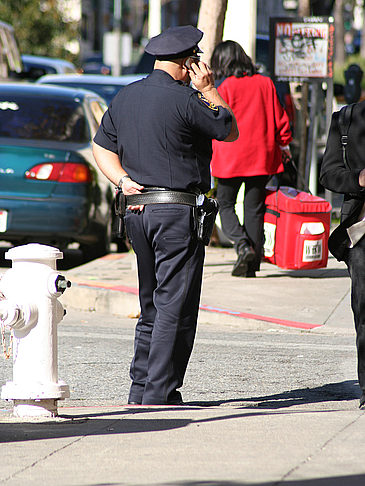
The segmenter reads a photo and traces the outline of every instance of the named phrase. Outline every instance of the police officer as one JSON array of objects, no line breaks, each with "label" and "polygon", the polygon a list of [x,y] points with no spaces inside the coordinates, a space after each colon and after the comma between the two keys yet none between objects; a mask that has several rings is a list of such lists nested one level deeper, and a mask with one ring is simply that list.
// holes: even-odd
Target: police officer
[{"label": "police officer", "polygon": [[[210,190],[211,139],[234,141],[238,136],[237,126],[233,113],[214,87],[214,79],[210,68],[200,60],[198,44],[204,33],[192,26],[181,26],[169,29],[150,40],[145,50],[156,58],[153,72],[149,76],[122,89],[113,100],[104,116],[94,140],[94,156],[100,169],[116,186],[120,186],[126,198],[125,227],[137,257],[141,314],[136,326],[134,352],[130,373],[132,381],[128,404],[182,404],[182,398],[178,388],[182,386],[195,335],[200,296],[204,255],[204,245],[197,237],[195,217],[197,195]],[[196,89],[189,87],[190,80]]]}]

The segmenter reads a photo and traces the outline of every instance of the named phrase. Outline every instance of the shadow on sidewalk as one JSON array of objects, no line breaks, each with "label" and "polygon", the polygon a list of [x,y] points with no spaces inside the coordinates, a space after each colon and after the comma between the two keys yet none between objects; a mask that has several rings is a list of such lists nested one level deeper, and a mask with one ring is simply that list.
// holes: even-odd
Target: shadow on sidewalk
[{"label": "shadow on sidewalk", "polygon": [[[365,485],[365,475],[351,475],[349,476],[343,476],[319,478],[296,480],[291,481],[286,479],[275,481],[255,483],[249,482],[223,481],[184,481],[164,483],[159,486],[278,486],[282,485],[289,486],[361,486]],[[116,486],[123,483],[113,483]],[[97,486],[104,486],[102,485],[94,485]]]},{"label": "shadow on sidewalk", "polygon": [[226,404],[239,404],[243,402],[242,408],[261,407],[259,408],[277,409],[306,404],[311,404],[330,401],[346,401],[360,398],[360,390],[357,380],[350,380],[342,382],[327,384],[319,387],[311,388],[304,388],[287,391],[277,394],[257,397],[201,402],[190,402],[191,405],[208,406],[218,406]]},{"label": "shadow on sidewalk", "polygon": [[[334,383],[311,389],[300,389],[268,396],[211,402],[199,402],[199,406],[217,406],[223,404],[233,404],[237,403],[236,413],[226,415],[217,410],[217,416],[199,419],[193,415],[189,418],[159,418],[137,417],[141,414],[171,411],[177,412],[182,411],[196,411],[198,403],[190,402],[187,406],[171,407],[161,407],[157,406],[125,408],[121,405],[121,410],[67,415],[61,415],[57,420],[46,420],[41,422],[17,421],[12,420],[0,423],[0,443],[23,442],[46,439],[72,437],[76,438],[99,435],[130,434],[160,431],[165,431],[182,428],[192,424],[222,421],[234,419],[244,419],[254,416],[260,416],[288,414],[304,414],[313,413],[313,410],[276,411],[279,409],[296,405],[332,401],[351,400],[359,396],[357,381],[353,380],[340,383]],[[332,413],[337,411],[335,409],[317,411],[314,413]],[[258,407],[272,410],[257,410]],[[242,406],[237,404],[243,402]],[[332,485],[337,483],[327,483]]]},{"label": "shadow on sidewalk", "polygon": [[271,273],[264,276],[263,278],[277,278],[281,277],[300,278],[326,279],[333,278],[349,278],[349,275],[347,269],[336,269],[322,268],[324,269],[304,270],[283,270],[278,273]]},{"label": "shadow on sidewalk", "polygon": [[[15,422],[0,423],[0,443],[26,442],[40,440],[67,438],[74,438],[77,442],[81,437],[100,436],[109,436],[123,434],[134,434],[150,432],[160,432],[184,428],[192,424],[196,424],[220,422],[235,419],[248,419],[254,416],[262,417],[270,415],[285,415],[314,413],[310,411],[265,411],[242,409],[232,414],[224,414],[200,419],[192,417],[188,418],[173,418],[169,419],[157,417],[151,418],[146,418],[146,413],[153,413],[171,411],[171,408],[149,408],[141,406],[137,409],[122,410],[118,412],[106,412],[69,416],[60,416],[57,420],[37,422]],[[194,407],[175,407],[174,411],[178,413],[183,410],[194,412]],[[315,413],[333,413],[335,410],[324,410]],[[141,419],[137,416],[141,414],[145,414]],[[221,412],[216,410],[217,415]]]}]

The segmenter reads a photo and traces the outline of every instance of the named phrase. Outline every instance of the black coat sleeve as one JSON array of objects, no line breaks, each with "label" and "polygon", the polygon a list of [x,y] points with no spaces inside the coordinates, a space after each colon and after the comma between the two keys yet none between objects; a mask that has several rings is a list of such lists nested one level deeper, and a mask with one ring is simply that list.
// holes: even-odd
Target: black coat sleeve
[{"label": "black coat sleeve", "polygon": [[352,120],[349,133],[349,142],[347,150],[347,160],[351,169],[347,168],[344,163],[338,119],[339,117],[339,111],[333,114],[329,133],[326,147],[321,167],[320,178],[321,184],[326,188],[334,192],[345,194],[361,199],[365,197],[365,188],[362,188],[359,183],[359,173],[365,166],[365,158],[360,159],[356,155],[356,151],[351,150],[351,144],[357,144],[356,118]]}]

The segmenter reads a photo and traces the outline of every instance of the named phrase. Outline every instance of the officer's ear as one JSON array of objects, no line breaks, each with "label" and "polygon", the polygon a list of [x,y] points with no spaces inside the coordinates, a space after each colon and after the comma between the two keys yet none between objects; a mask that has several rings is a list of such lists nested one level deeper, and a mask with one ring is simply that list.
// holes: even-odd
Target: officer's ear
[{"label": "officer's ear", "polygon": [[189,65],[190,57],[186,57],[181,60],[181,68],[182,68],[184,72],[188,73],[190,69],[190,63]]}]

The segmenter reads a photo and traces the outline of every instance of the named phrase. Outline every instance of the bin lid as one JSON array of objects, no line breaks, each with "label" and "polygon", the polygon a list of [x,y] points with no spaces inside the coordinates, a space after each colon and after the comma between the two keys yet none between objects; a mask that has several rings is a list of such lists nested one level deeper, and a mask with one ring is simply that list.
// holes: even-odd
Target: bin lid
[{"label": "bin lid", "polygon": [[45,260],[54,260],[63,258],[63,253],[58,249],[54,247],[49,246],[36,243],[30,243],[30,244],[14,247],[9,250],[5,254],[5,258],[14,261],[20,260],[24,261]]},{"label": "bin lid", "polygon": [[306,192],[291,187],[283,186],[278,189],[270,187],[267,187],[266,204],[268,206],[273,206],[282,211],[289,213],[329,213],[332,208],[330,203],[321,197],[312,195]]}]

